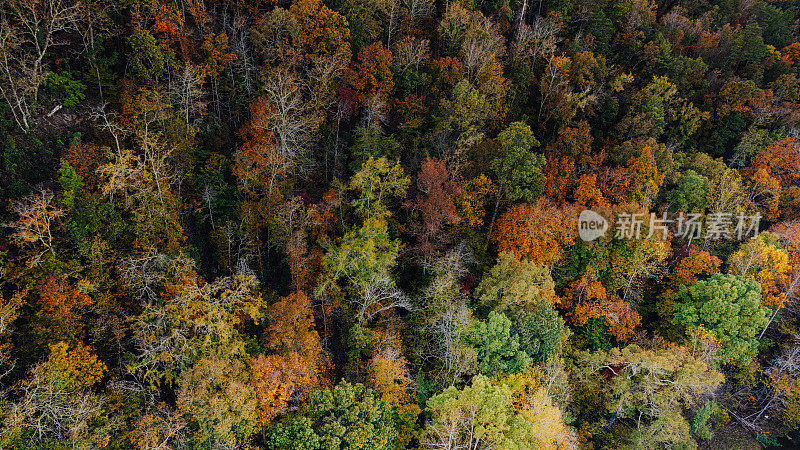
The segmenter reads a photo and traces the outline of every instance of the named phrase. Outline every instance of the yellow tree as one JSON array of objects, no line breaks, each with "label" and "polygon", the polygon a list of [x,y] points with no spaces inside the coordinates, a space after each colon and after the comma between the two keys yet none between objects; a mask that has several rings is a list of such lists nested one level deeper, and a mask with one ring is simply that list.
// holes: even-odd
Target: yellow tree
[{"label": "yellow tree", "polygon": [[790,283],[790,278],[793,268],[789,261],[789,254],[780,246],[777,235],[767,232],[762,232],[757,238],[742,244],[738,250],[730,256],[728,261],[730,274],[739,275],[757,281],[762,287],[762,304],[771,307],[782,308],[786,300],[786,293]]}]

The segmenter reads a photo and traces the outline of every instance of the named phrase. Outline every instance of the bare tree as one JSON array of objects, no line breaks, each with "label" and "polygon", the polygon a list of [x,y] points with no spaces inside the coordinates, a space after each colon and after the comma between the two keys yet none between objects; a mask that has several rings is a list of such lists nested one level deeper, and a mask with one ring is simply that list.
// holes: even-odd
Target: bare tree
[{"label": "bare tree", "polygon": [[53,46],[59,45],[58,34],[72,29],[80,12],[78,3],[68,0],[6,0],[0,10],[0,76],[0,93],[9,105],[16,124],[27,133],[34,124],[34,115],[38,100],[38,91],[47,76],[45,58]]},{"label": "bare tree", "polygon": [[182,72],[171,78],[169,88],[169,94],[173,103],[178,106],[178,111],[189,128],[196,117],[204,111],[206,105],[202,100],[205,94],[202,85],[204,78],[203,73],[188,62],[184,67]]},{"label": "bare tree", "polygon": [[361,290],[361,295],[354,298],[352,300],[356,307],[357,311],[356,317],[361,325],[365,324],[382,312],[396,308],[400,308],[408,310],[412,310],[413,308],[408,298],[396,285],[389,275],[374,277],[368,285],[364,286]]},{"label": "bare tree", "polygon": [[32,428],[38,439],[47,438],[61,439],[75,443],[84,436],[89,426],[90,420],[98,414],[103,404],[102,398],[88,390],[77,388],[64,381],[63,377],[52,373],[47,367],[47,362],[36,367],[32,372],[31,377],[20,384],[20,402],[11,404],[7,411],[7,423],[18,426],[24,424]]}]

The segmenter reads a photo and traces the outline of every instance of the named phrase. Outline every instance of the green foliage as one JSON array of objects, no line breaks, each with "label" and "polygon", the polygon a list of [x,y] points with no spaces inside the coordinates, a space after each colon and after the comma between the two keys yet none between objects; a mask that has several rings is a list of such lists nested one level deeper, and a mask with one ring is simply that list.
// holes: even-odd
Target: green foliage
[{"label": "green foliage", "polygon": [[315,450],[320,449],[320,437],[314,432],[312,420],[308,417],[302,416],[291,417],[281,422],[276,424],[267,431],[267,447],[273,450]]},{"label": "green foliage", "polygon": [[308,407],[303,416],[287,419],[273,427],[268,434],[270,449],[287,449],[291,448],[314,449],[345,449],[366,448],[378,450],[387,450],[392,448],[392,444],[397,432],[393,426],[391,411],[387,404],[378,398],[372,390],[361,385],[343,382],[331,389],[316,391],[311,395]]},{"label": "green foliage", "polygon": [[155,38],[150,32],[145,29],[139,28],[127,38],[127,43],[131,49],[128,55],[128,63],[136,77],[144,83],[154,82],[161,78],[172,64],[174,56],[170,50],[165,52],[163,48],[159,46]]},{"label": "green foliage", "polygon": [[530,358],[524,351],[520,349],[519,336],[511,333],[511,320],[503,314],[492,311],[489,314],[487,322],[475,322],[470,339],[477,352],[480,372],[486,375],[491,376],[502,374],[511,374],[523,371],[531,364]]},{"label": "green foliage", "polygon": [[[509,406],[511,402],[511,392],[508,387],[501,385],[493,385],[486,376],[478,375],[472,379],[472,385],[460,391],[453,385],[427,401],[427,409],[431,412],[432,422],[428,439],[434,441],[438,438],[436,431],[438,424],[445,425],[453,417],[464,420],[469,427],[463,432],[467,432],[472,426],[476,431],[475,436],[465,436],[469,443],[486,442],[496,445],[500,445],[507,439],[506,434],[510,429],[510,422],[512,418],[506,415]],[[463,411],[475,410],[473,417],[464,417]]]},{"label": "green foliage", "polygon": [[50,73],[44,85],[47,88],[51,90],[54,94],[59,96],[64,107],[71,108],[76,108],[85,97],[86,86],[81,82],[74,79],[74,74],[67,71],[57,73]]},{"label": "green foliage", "polygon": [[705,210],[707,206],[707,199],[709,188],[709,179],[701,175],[692,170],[688,170],[682,173],[678,179],[675,187],[666,195],[671,203],[671,209],[674,211],[691,212],[689,211],[701,212]]},{"label": "green foliage", "polygon": [[529,261],[518,261],[512,253],[505,252],[500,254],[496,264],[484,277],[474,294],[484,308],[500,312],[505,312],[528,308],[537,308],[540,304],[552,302],[555,295],[554,283],[549,271],[545,266]]},{"label": "green foliage", "polygon": [[255,431],[257,408],[254,388],[249,382],[249,373],[245,364],[235,359],[211,357],[201,359],[181,377],[177,394],[177,405],[191,420],[197,431],[193,440],[208,446],[232,446],[246,442],[251,434]]},{"label": "green foliage", "polygon": [[355,174],[349,184],[350,189],[357,190],[357,197],[350,203],[363,218],[381,218],[389,214],[388,203],[391,197],[404,197],[410,182],[400,165],[390,163],[386,157],[375,158],[371,155],[362,166],[360,171]]},{"label": "green foliage", "polygon": [[71,210],[75,209],[75,201],[76,197],[80,196],[84,185],[82,177],[71,167],[67,161],[62,159],[59,171],[59,182],[63,191],[63,198],[62,200],[65,206]]},{"label": "green foliage", "polygon": [[371,157],[378,158],[384,157],[388,160],[397,160],[401,145],[391,136],[385,136],[378,127],[361,127],[356,130],[356,138],[351,150],[353,157],[351,167],[355,170],[362,167],[365,162]]},{"label": "green foliage", "polygon": [[692,433],[696,434],[700,439],[711,439],[713,436],[713,422],[718,421],[723,415],[723,410],[718,402],[711,400],[708,401],[699,408],[692,419],[691,426]]},{"label": "green foliage", "polygon": [[503,187],[506,197],[512,201],[522,201],[530,203],[540,195],[543,189],[542,168],[546,162],[543,155],[534,153],[530,150],[539,144],[529,126],[523,122],[514,122],[497,136],[502,145],[504,154],[501,158],[495,159],[491,165],[497,175],[499,184]]},{"label": "green foliage", "polygon": [[509,313],[512,324],[512,328],[519,336],[520,350],[525,352],[534,363],[540,363],[545,361],[552,355],[559,351],[565,339],[565,334],[568,333],[564,320],[549,303],[543,303],[534,308],[525,309]]},{"label": "green foliage", "polygon": [[758,351],[758,335],[767,323],[768,308],[761,306],[761,286],[756,282],[739,276],[724,274],[715,274],[707,280],[698,281],[690,287],[682,287],[677,296],[674,319],[675,323],[686,327],[688,333],[695,334],[704,330],[712,333],[720,341],[720,348],[717,355],[721,363],[739,362],[745,365]]}]

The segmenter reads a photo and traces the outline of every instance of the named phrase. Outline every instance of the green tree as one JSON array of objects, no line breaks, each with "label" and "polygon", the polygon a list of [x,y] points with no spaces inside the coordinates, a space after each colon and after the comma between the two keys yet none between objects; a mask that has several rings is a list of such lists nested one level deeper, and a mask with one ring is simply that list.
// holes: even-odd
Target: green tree
[{"label": "green tree", "polygon": [[492,376],[504,373],[511,374],[520,372],[526,369],[531,363],[530,359],[526,353],[520,349],[519,336],[511,333],[511,320],[504,314],[491,311],[487,322],[475,322],[471,338],[477,352],[479,366],[481,373]]},{"label": "green tree", "polygon": [[386,157],[375,158],[370,156],[362,166],[361,170],[354,175],[350,182],[349,187],[357,192],[357,197],[350,203],[363,218],[387,216],[389,213],[387,202],[390,197],[404,198],[410,181],[398,163],[391,164]]},{"label": "green tree", "polygon": [[497,136],[503,148],[503,156],[495,159],[492,164],[493,169],[497,175],[499,183],[508,199],[512,201],[523,201],[528,203],[533,202],[543,191],[543,181],[542,168],[546,162],[543,155],[532,152],[532,148],[540,145],[529,126],[523,122],[513,122]]},{"label": "green tree", "polygon": [[579,355],[575,374],[578,380],[604,404],[608,413],[619,419],[626,419],[636,428],[631,438],[634,443],[633,448],[648,448],[679,447],[694,444],[690,432],[690,425],[682,413],[684,409],[693,407],[699,399],[713,392],[724,380],[723,374],[701,359],[690,348],[683,346],[660,347],[644,349],[636,345],[630,345],[622,349],[614,348],[609,351],[586,352]]},{"label": "green tree", "polygon": [[685,327],[688,333],[695,334],[703,330],[710,332],[719,340],[720,346],[717,356],[722,363],[740,362],[745,364],[758,353],[758,335],[768,321],[767,314],[768,308],[761,306],[761,287],[756,281],[733,275],[723,274],[715,274],[707,280],[698,281],[688,288],[682,287],[676,298],[674,322]]},{"label": "green tree", "polygon": [[551,449],[568,447],[567,429],[563,423],[560,410],[554,406],[541,385],[527,374],[502,379],[495,384],[483,375],[474,376],[471,385],[460,390],[452,386],[427,401],[427,409],[431,416],[421,440],[424,447],[447,449],[463,448],[476,449]]},{"label": "green tree", "polygon": [[197,429],[192,438],[195,442],[213,447],[224,446],[234,446],[243,444],[255,430],[258,412],[255,390],[250,382],[249,371],[245,364],[236,359],[212,356],[203,358],[182,376],[177,394],[177,405]]},{"label": "green tree", "polygon": [[548,269],[544,266],[528,260],[517,260],[512,252],[502,252],[499,257],[494,267],[486,274],[476,290],[475,294],[482,306],[500,312],[523,308],[527,306],[535,306],[541,303],[553,303],[555,296],[555,285]]},{"label": "green tree", "polygon": [[700,175],[693,170],[688,170],[682,173],[678,179],[675,187],[667,194],[668,200],[672,203],[671,208],[674,211],[702,211],[707,207],[708,203],[707,199],[709,188],[709,181],[707,177]]},{"label": "green tree", "polygon": [[269,447],[273,449],[324,449],[328,450],[341,449],[364,449],[387,450],[392,448],[392,443],[398,432],[393,427],[391,408],[370,389],[360,384],[351,384],[345,381],[330,389],[316,391],[312,394],[308,407],[302,416],[288,419],[276,425],[269,433]]},{"label": "green tree", "polygon": [[569,332],[563,319],[550,303],[543,303],[535,307],[523,309],[509,313],[509,317],[512,322],[512,328],[518,333],[520,349],[530,357],[533,362],[542,362],[547,360],[549,356],[557,352],[567,337]]}]

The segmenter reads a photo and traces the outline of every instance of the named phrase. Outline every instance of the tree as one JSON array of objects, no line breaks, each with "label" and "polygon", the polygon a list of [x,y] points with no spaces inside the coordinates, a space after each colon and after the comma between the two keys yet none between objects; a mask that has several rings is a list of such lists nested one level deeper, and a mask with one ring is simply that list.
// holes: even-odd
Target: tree
[{"label": "tree", "polygon": [[742,244],[738,250],[730,256],[728,261],[730,273],[754,280],[760,284],[762,291],[762,304],[771,307],[782,308],[786,299],[786,292],[790,283],[790,275],[793,266],[789,263],[789,255],[780,245],[777,240],[777,236],[767,232],[762,232],[757,238]]},{"label": "tree", "polygon": [[56,46],[62,45],[61,35],[75,26],[80,12],[80,3],[67,0],[48,0],[40,2],[31,0],[10,0],[1,7],[0,36],[0,92],[10,109],[15,123],[23,132],[28,133],[35,124],[34,115],[39,102],[39,89],[49,74],[46,58]]},{"label": "tree", "polygon": [[350,189],[357,191],[357,197],[350,203],[363,218],[381,218],[389,215],[387,202],[393,197],[404,198],[410,181],[399,164],[391,164],[385,157],[377,158],[370,157],[363,165],[361,169],[354,175],[349,184]]},{"label": "tree", "polygon": [[502,447],[511,437],[511,428],[520,417],[510,413],[512,401],[511,390],[506,386],[493,384],[484,375],[477,375],[472,380],[472,384],[460,391],[453,385],[427,401],[427,409],[431,415],[431,419],[426,429],[422,442],[425,447],[439,449],[468,448],[485,448]]},{"label": "tree", "polygon": [[551,265],[558,261],[570,245],[574,242],[577,228],[577,215],[571,205],[560,207],[555,205],[544,199],[539,199],[536,203],[515,205],[508,209],[497,221],[497,225],[490,235],[491,239],[497,246],[499,252],[511,252],[519,259],[526,259],[539,264]]},{"label": "tree", "polygon": [[692,212],[705,210],[707,206],[707,200],[709,188],[709,181],[707,177],[698,174],[692,170],[688,170],[684,173],[682,173],[675,186],[667,195],[672,204],[671,209],[674,211]]},{"label": "tree", "polygon": [[289,419],[278,424],[270,432],[270,448],[281,449],[297,448],[312,449],[334,449],[367,448],[379,450],[390,450],[396,434],[388,406],[376,396],[374,392],[360,384],[351,384],[347,382],[342,382],[333,388],[316,391],[312,394],[308,407],[302,416]]},{"label": "tree", "polygon": [[664,445],[685,445],[693,443],[689,431],[689,424],[682,415],[682,409],[695,405],[699,399],[714,392],[724,381],[723,374],[696,357],[689,348],[678,346],[648,349],[632,345],[621,349],[615,348],[607,352],[581,353],[579,371],[602,392],[607,412],[621,419],[627,419],[638,431],[633,435],[641,449]]},{"label": "tree", "polygon": [[631,304],[613,294],[609,294],[604,286],[593,278],[589,273],[585,273],[568,285],[560,305],[567,310],[565,315],[573,326],[585,326],[589,320],[601,317],[611,333],[617,341],[624,342],[632,337],[636,327],[641,323],[641,315],[631,308]]},{"label": "tree", "polygon": [[583,205],[588,208],[607,208],[610,206],[607,200],[598,186],[597,178],[597,174],[583,174],[578,180],[577,186],[575,189],[574,197],[576,205]]},{"label": "tree", "polygon": [[720,272],[721,260],[706,251],[702,251],[692,247],[686,247],[676,252],[676,256],[679,258],[672,271],[664,280],[663,299],[657,304],[657,310],[664,323],[665,337],[672,338],[674,333],[679,335],[683,330],[674,330],[674,310],[675,299],[681,287],[687,287],[702,279],[706,279],[712,275]]},{"label": "tree", "polygon": [[628,173],[633,185],[633,193],[632,200],[641,204],[646,208],[654,201],[664,180],[664,175],[660,173],[650,146],[646,146],[642,149],[640,157],[632,158],[628,162]]},{"label": "tree", "polygon": [[235,446],[244,443],[255,429],[257,418],[257,403],[255,390],[249,381],[249,375],[245,364],[235,358],[211,356],[202,358],[196,363],[181,378],[177,395],[177,405],[197,431],[193,436],[197,444],[212,446]]},{"label": "tree", "polygon": [[50,190],[42,189],[37,192],[26,197],[22,200],[14,203],[12,209],[19,219],[5,226],[12,228],[11,241],[21,246],[38,243],[44,247],[44,252],[48,251],[55,257],[53,230],[56,220],[64,215],[64,211],[53,204],[54,195]]},{"label": "tree", "polygon": [[346,18],[324,5],[321,0],[302,0],[293,4],[289,10],[299,23],[301,30],[298,44],[308,53],[329,56],[336,56],[350,59],[350,32]]},{"label": "tree", "polygon": [[423,316],[425,325],[424,332],[427,344],[422,351],[424,355],[437,363],[436,377],[446,386],[453,385],[466,376],[473,374],[477,369],[477,354],[474,348],[468,344],[468,339],[473,321],[472,313],[465,300],[462,289],[461,280],[469,274],[466,266],[470,260],[470,255],[464,246],[459,246],[435,260],[431,267],[433,276],[431,281],[422,293],[420,310]]},{"label": "tree", "polygon": [[767,169],[768,173],[778,178],[781,182],[782,186],[787,187],[800,180],[800,165],[797,156],[800,151],[800,145],[795,137],[788,137],[774,142],[758,153],[754,157],[747,169],[745,173],[753,174],[762,168]]},{"label": "tree", "polygon": [[74,288],[64,279],[56,280],[51,278],[39,282],[39,297],[41,308],[41,314],[46,322],[45,330],[49,336],[62,340],[67,340],[74,342],[84,336],[83,324],[80,322],[82,309],[92,304],[93,300],[86,293]]},{"label": "tree", "polygon": [[511,322],[503,313],[489,312],[488,322],[476,322],[470,339],[476,350],[481,373],[489,376],[493,376],[503,373],[513,374],[523,371],[530,365],[531,361],[527,354],[519,349],[519,336],[511,333]]},{"label": "tree", "polygon": [[250,377],[258,407],[258,423],[262,426],[269,424],[276,416],[285,414],[303,404],[308,398],[310,392],[319,387],[321,383],[316,368],[307,361],[297,352],[292,352],[285,355],[272,355],[266,356],[262,354],[250,361]]},{"label": "tree", "polygon": [[470,180],[465,180],[460,188],[460,195],[456,196],[454,200],[458,216],[462,219],[461,224],[471,229],[476,229],[483,225],[486,215],[486,205],[489,198],[496,194],[496,187],[488,176],[482,174]]},{"label": "tree", "polygon": [[501,101],[506,91],[506,80],[502,79],[501,65],[499,61],[505,51],[505,41],[497,26],[479,11],[471,11],[459,4],[452,4],[447,7],[444,16],[439,24],[439,32],[450,54],[458,57],[465,70],[467,80],[478,87],[487,97],[497,113],[501,110]]},{"label": "tree", "polygon": [[391,69],[393,60],[391,52],[380,42],[375,42],[359,50],[356,60],[352,63],[345,76],[364,103],[377,96],[385,101],[392,91],[394,87],[393,74]]},{"label": "tree", "polygon": [[517,260],[512,253],[505,252],[500,254],[497,263],[484,277],[474,293],[476,297],[484,307],[499,312],[506,312],[529,308],[534,308],[544,303],[554,304],[555,300],[555,285],[549,271],[546,267],[531,261]]},{"label": "tree", "polygon": [[495,159],[492,163],[492,167],[497,175],[498,183],[503,194],[511,201],[518,201],[533,202],[542,192],[543,187],[542,172],[542,167],[545,163],[544,156],[530,152],[531,148],[539,145],[529,126],[523,122],[514,122],[497,136],[502,145],[504,154],[501,158]]},{"label": "tree", "polygon": [[442,449],[472,448],[477,449],[500,448],[532,448],[553,449],[570,444],[567,430],[562,421],[560,411],[553,406],[543,389],[523,374],[502,379],[496,384],[482,374],[474,377],[471,385],[459,390],[454,385],[428,400],[427,409],[432,415],[422,439],[423,446],[427,448]]},{"label": "tree", "polygon": [[396,307],[410,309],[411,305],[404,293],[397,287],[389,272],[395,267],[400,242],[390,238],[385,218],[371,217],[365,221],[363,226],[349,231],[335,244],[329,244],[325,247],[327,251],[322,262],[324,274],[323,282],[317,288],[318,292],[337,292],[340,288],[337,283],[341,280],[347,281],[345,288],[350,290],[348,298],[355,308],[355,316],[362,326],[378,314]]},{"label": "tree", "polygon": [[566,326],[563,319],[550,303],[542,303],[536,307],[524,309],[508,313],[512,323],[512,327],[519,335],[520,350],[524,351],[534,363],[541,363],[547,361],[551,356],[556,354],[562,349],[570,332]]},{"label": "tree", "polygon": [[157,83],[174,63],[174,53],[169,49],[164,49],[159,46],[154,36],[147,29],[137,28],[127,39],[127,43],[130,47],[130,53],[129,62],[134,73],[139,81],[145,84]]},{"label": "tree", "polygon": [[104,400],[90,391],[105,375],[107,368],[90,347],[78,343],[71,350],[69,345],[63,342],[50,345],[50,356],[46,361],[35,366],[31,372],[30,377],[22,382],[18,388],[21,396],[21,401],[9,404],[4,415],[4,438],[12,442],[14,434],[29,442],[47,439],[61,440],[77,446],[90,444],[87,436],[91,421],[98,417]]},{"label": "tree", "polygon": [[453,71],[459,75],[447,73],[441,76],[457,76],[453,87],[439,101],[438,109],[441,113],[437,118],[436,137],[440,140],[452,143],[444,147],[445,152],[442,157],[452,178],[460,178],[466,164],[466,154],[469,149],[484,139],[484,128],[492,110],[486,95],[481,92],[467,80],[460,78],[459,66],[453,67],[448,67],[447,63],[454,61],[447,60],[441,62],[443,68],[434,63],[435,68],[446,72]]},{"label": "tree", "polygon": [[557,383],[552,377],[547,368],[531,367],[528,371],[502,377],[497,380],[500,384],[507,386],[511,389],[514,411],[527,420],[527,426],[523,428],[521,440],[514,442],[536,444],[532,447],[545,449],[570,448],[575,446],[572,430],[564,424],[562,412],[553,397],[552,386]]},{"label": "tree", "polygon": [[245,323],[261,321],[263,313],[262,297],[256,293],[257,281],[253,275],[239,275],[219,279],[212,283],[203,283],[194,273],[183,273],[177,283],[165,283],[166,291],[160,299],[152,300],[144,304],[142,313],[133,319],[133,335],[136,348],[135,356],[129,363],[128,369],[152,385],[173,384],[185,370],[200,358],[221,355],[231,358],[244,354],[244,342],[241,334]]},{"label": "tree", "polygon": [[301,291],[282,298],[277,302],[271,305],[269,309],[269,324],[266,330],[266,341],[268,348],[282,354],[299,353],[308,364],[315,365],[319,362],[323,352],[319,336],[315,328],[315,322],[311,300]]},{"label": "tree", "polygon": [[[613,289],[622,289],[622,299],[628,301],[639,297],[644,283],[648,280],[653,279],[658,280],[664,273],[666,269],[664,263],[671,254],[670,241],[657,230],[649,230],[654,233],[646,238],[642,235],[642,239],[625,239],[615,243],[615,248],[611,255],[611,267],[615,275],[613,283]],[[631,211],[639,209],[634,207]]]},{"label": "tree", "polygon": [[714,274],[707,280],[701,280],[688,287],[681,288],[676,299],[674,318],[675,323],[686,327],[687,332],[694,333],[705,330],[711,333],[720,341],[721,345],[718,355],[720,363],[748,363],[751,358],[757,354],[759,332],[767,323],[767,308],[761,306],[761,288],[756,282],[734,275]]},{"label": "tree", "polygon": [[461,193],[460,187],[451,179],[443,161],[436,159],[426,158],[419,171],[416,185],[418,193],[411,206],[412,210],[419,211],[422,217],[422,223],[418,232],[419,250],[423,255],[428,256],[434,252],[443,238],[442,233],[444,227],[449,224],[457,225],[461,222],[461,218],[458,214],[453,199]]}]

